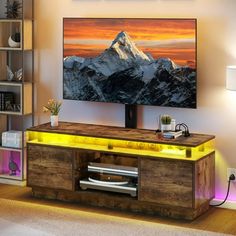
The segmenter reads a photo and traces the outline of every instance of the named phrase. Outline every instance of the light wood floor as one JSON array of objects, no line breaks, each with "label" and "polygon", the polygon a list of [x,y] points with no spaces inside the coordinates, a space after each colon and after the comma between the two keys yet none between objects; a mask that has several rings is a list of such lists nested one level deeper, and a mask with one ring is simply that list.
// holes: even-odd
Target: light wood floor
[{"label": "light wood floor", "polygon": [[79,204],[68,203],[51,200],[36,199],[31,196],[31,189],[26,187],[22,187],[0,184],[0,198],[16,200],[26,202],[30,202],[40,204],[53,206],[65,208],[77,209],[92,212],[100,213],[105,214],[109,214],[126,218],[141,220],[150,222],[154,222],[161,223],[178,226],[204,230],[236,235],[236,210],[232,210],[220,208],[216,208],[212,207],[208,212],[193,221],[188,221],[176,220],[154,216],[145,215],[141,214],[137,214],[126,212],[122,212],[118,211],[92,207],[79,205]]}]

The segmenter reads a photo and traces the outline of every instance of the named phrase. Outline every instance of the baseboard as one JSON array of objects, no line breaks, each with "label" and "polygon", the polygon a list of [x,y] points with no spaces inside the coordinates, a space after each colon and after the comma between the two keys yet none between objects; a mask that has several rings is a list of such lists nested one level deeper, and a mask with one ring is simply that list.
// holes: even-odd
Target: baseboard
[{"label": "baseboard", "polygon": [[20,186],[26,186],[26,181],[24,180],[25,181],[13,180],[1,178],[0,181],[0,183],[5,184],[13,185]]},{"label": "baseboard", "polygon": [[[226,208],[229,209],[236,210],[236,201],[226,201],[225,203],[218,207],[222,208]],[[213,205],[218,204],[219,204],[224,200],[220,199],[214,199],[209,203]]]}]

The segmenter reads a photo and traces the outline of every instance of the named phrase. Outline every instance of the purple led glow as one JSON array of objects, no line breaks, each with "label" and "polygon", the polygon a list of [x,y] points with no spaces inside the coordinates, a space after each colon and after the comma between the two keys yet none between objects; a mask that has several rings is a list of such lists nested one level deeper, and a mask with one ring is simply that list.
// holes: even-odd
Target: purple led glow
[{"label": "purple led glow", "polygon": [[[5,175],[13,176],[20,177],[21,175],[21,153],[16,151],[12,151],[4,150],[0,152],[2,153],[1,154],[2,158],[0,162],[1,166],[0,167],[0,174]],[[18,166],[19,170],[16,170],[16,174],[15,175],[11,175],[12,173],[12,172],[9,168],[9,163],[11,159],[17,166]]]},{"label": "purple led glow", "polygon": [[[227,187],[224,187],[216,184],[215,191],[215,199],[222,200],[222,202],[225,198],[227,193]],[[227,201],[228,200],[231,201],[235,201],[236,203],[236,190],[235,183],[231,182],[230,191],[228,197]]]}]

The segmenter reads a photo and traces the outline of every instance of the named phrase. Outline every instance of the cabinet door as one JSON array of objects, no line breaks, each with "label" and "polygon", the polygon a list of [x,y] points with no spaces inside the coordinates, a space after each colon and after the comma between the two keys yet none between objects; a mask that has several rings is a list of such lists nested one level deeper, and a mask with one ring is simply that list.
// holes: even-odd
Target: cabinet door
[{"label": "cabinet door", "polygon": [[193,206],[193,167],[191,162],[187,162],[171,160],[150,159],[146,158],[140,158],[139,175],[139,200],[144,201],[170,205],[174,206],[191,207]]},{"label": "cabinet door", "polygon": [[40,145],[32,145],[28,144],[27,155],[28,160],[27,181],[28,186],[35,186],[46,187],[56,189],[74,190],[73,183],[72,169],[73,155],[73,150],[71,149],[44,146]]}]

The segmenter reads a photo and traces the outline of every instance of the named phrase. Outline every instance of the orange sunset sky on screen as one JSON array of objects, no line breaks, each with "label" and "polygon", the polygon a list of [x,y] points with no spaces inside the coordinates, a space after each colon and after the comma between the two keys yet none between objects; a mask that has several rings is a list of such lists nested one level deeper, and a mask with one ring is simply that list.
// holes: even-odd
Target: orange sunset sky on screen
[{"label": "orange sunset sky on screen", "polygon": [[157,59],[161,57],[168,57],[176,63],[180,65],[188,65],[195,68],[195,58],[196,50],[195,45],[196,23],[194,19],[147,19],[109,19],[70,18],[64,18],[64,57],[74,55],[82,57],[95,57],[102,53],[105,49],[109,47],[119,32],[126,31],[138,48],[144,52],[151,54],[154,59]]}]

